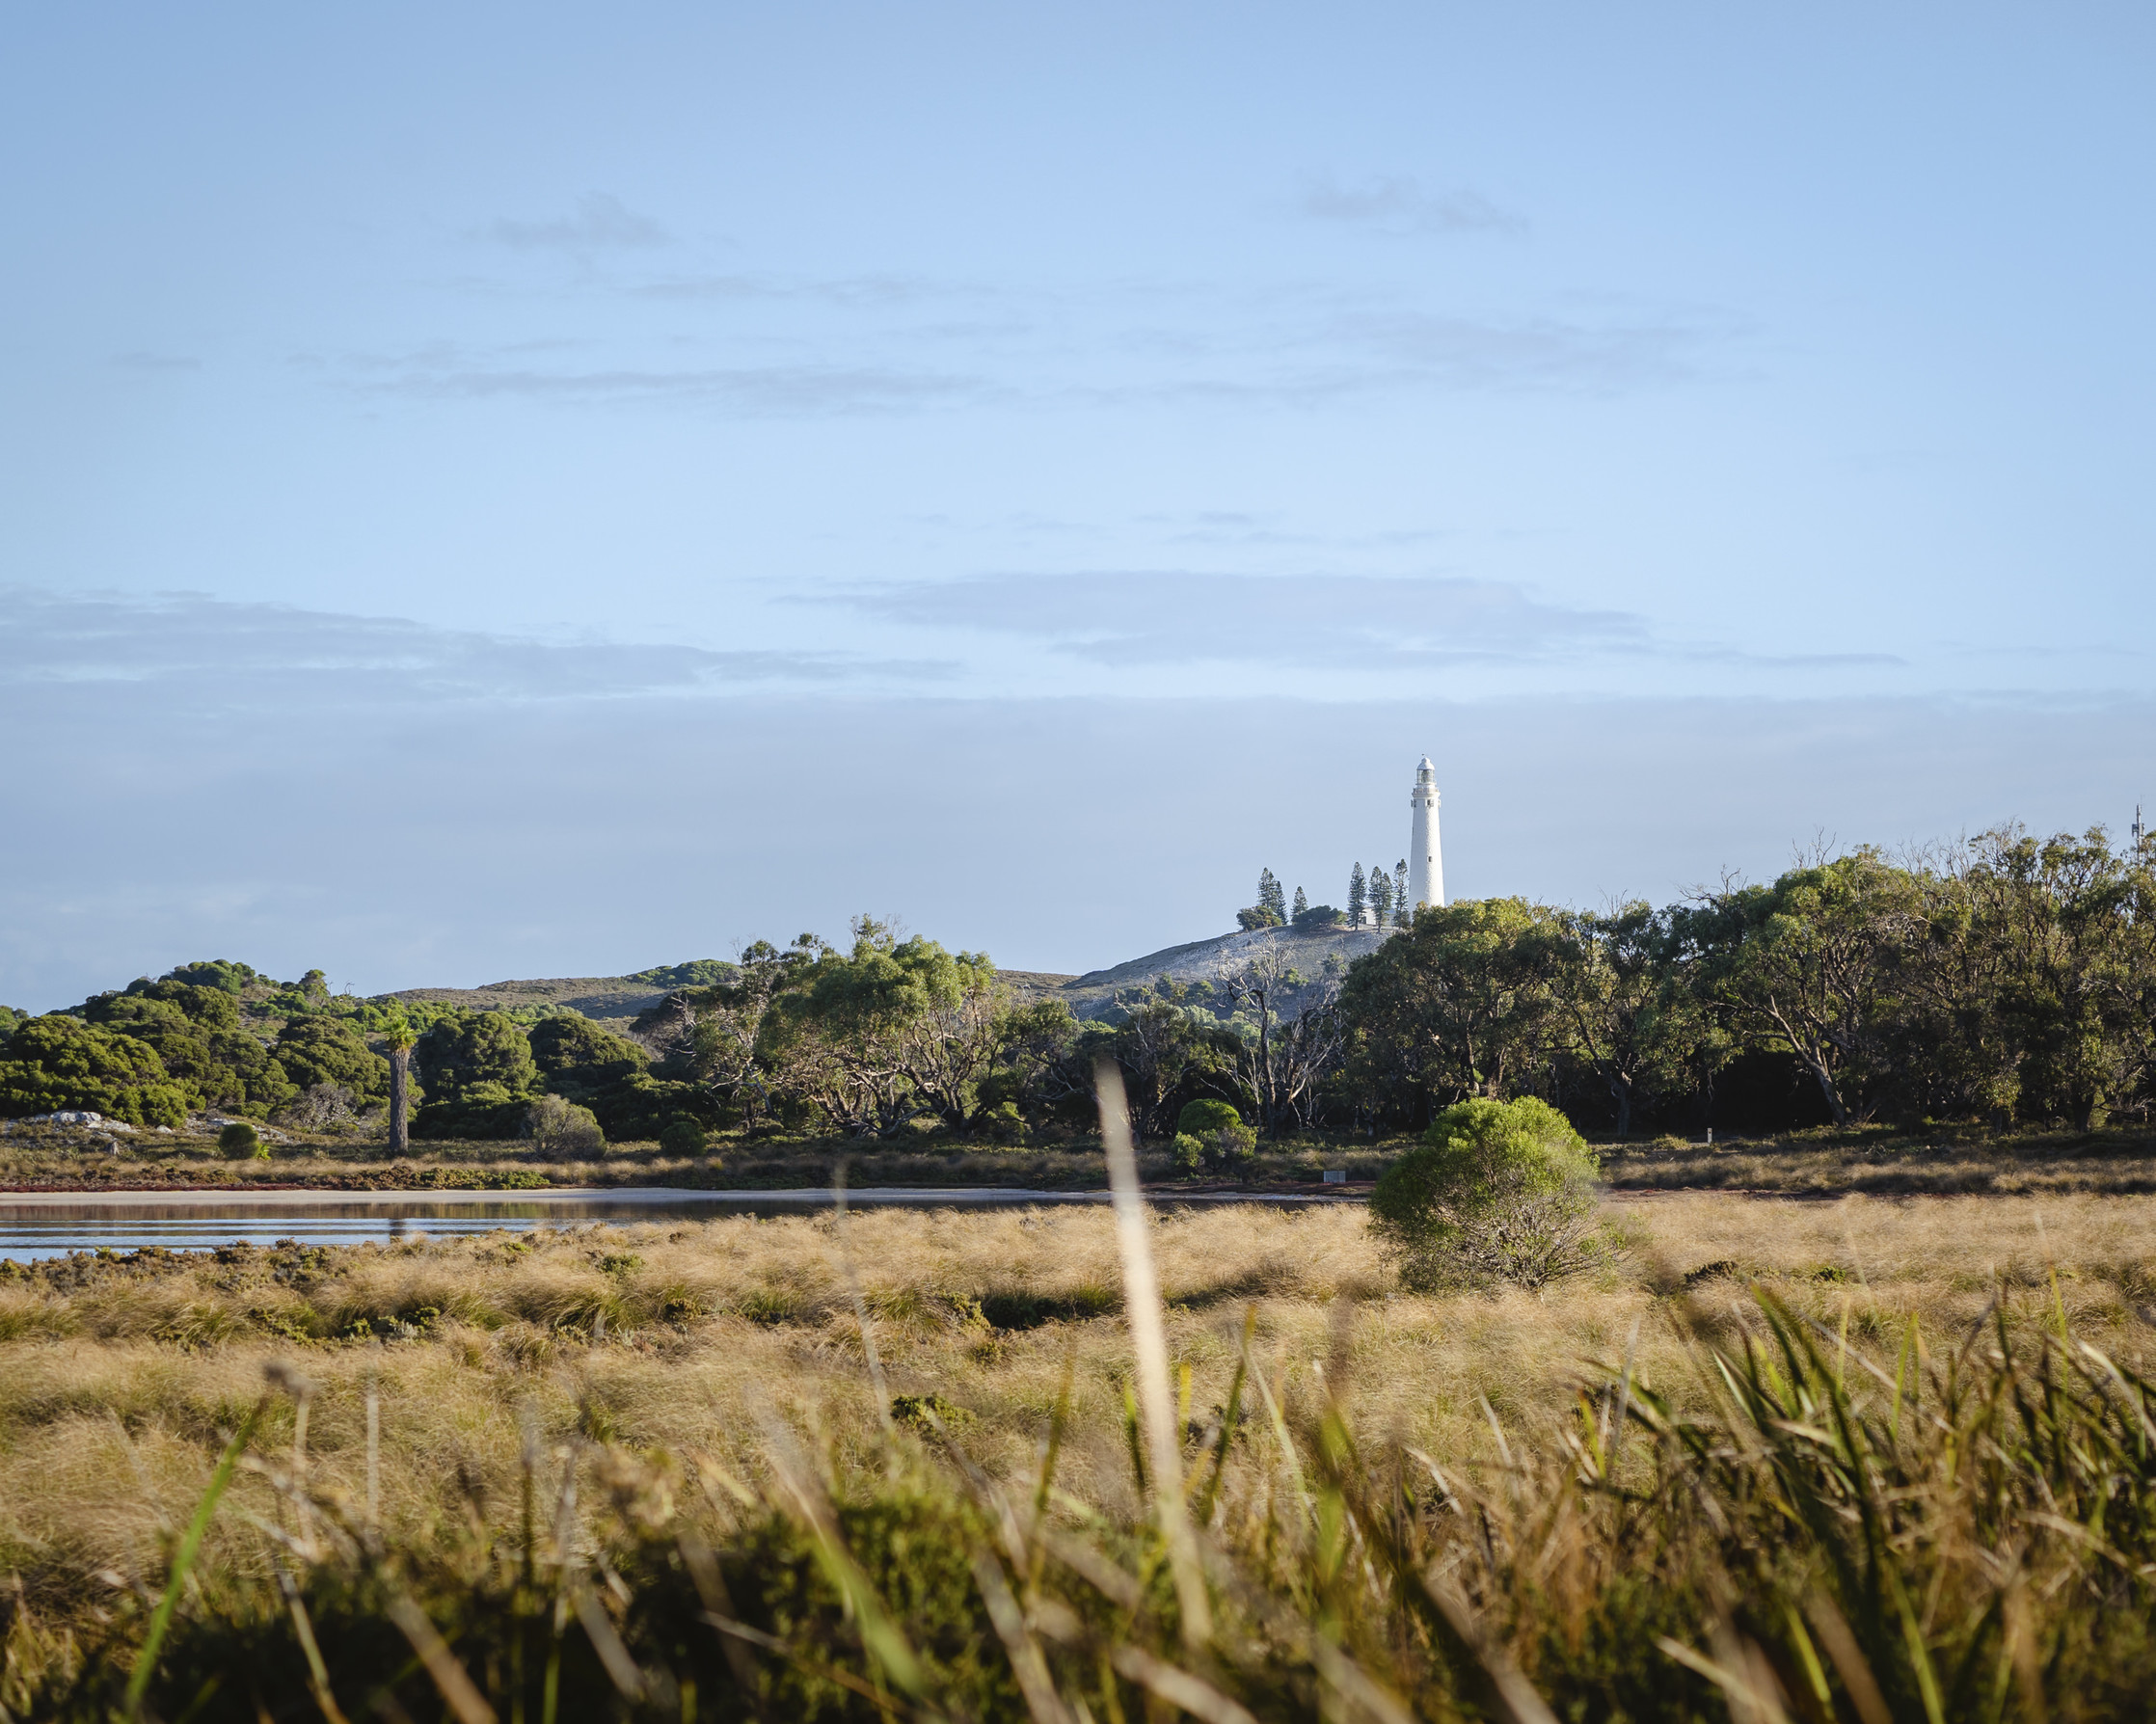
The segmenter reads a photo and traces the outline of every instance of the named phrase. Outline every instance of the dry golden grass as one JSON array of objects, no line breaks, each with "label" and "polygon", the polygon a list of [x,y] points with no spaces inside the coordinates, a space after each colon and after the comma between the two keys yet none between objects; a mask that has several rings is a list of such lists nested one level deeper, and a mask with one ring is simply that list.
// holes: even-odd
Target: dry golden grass
[{"label": "dry golden grass", "polygon": [[[76,1260],[0,1280],[0,1565],[49,1607],[94,1611],[104,1587],[153,1580],[163,1566],[160,1529],[183,1521],[206,1479],[217,1438],[259,1394],[266,1361],[287,1360],[316,1384],[307,1440],[317,1476],[358,1502],[367,1491],[366,1394],[379,1394],[382,1521],[413,1539],[469,1513],[474,1483],[491,1519],[511,1516],[524,1419],[551,1444],[575,1432],[628,1447],[712,1458],[745,1478],[762,1474],[771,1414],[804,1431],[840,1475],[877,1463],[881,1427],[847,1275],[851,1258],[892,1394],[935,1395],[966,1413],[963,1442],[994,1473],[1028,1474],[1067,1371],[1074,1429],[1059,1478],[1076,1496],[1132,1509],[1121,1418],[1129,1354],[1111,1216],[1097,1210],[885,1212],[817,1218],[653,1225],[326,1251],[228,1252],[213,1259]],[[1967,1332],[2005,1279],[2050,1310],[2053,1275],[2068,1320],[2126,1366],[2156,1364],[2156,1199],[2123,1198],[1765,1200],[1689,1193],[1620,1203],[1636,1247],[1622,1268],[1547,1295],[1397,1296],[1354,1207],[1164,1214],[1153,1225],[1172,1347],[1199,1420],[1226,1396],[1247,1310],[1255,1307],[1255,1357],[1292,1412],[1328,1372],[1357,1430],[1457,1457],[1493,1452],[1489,1408],[1514,1436],[1551,1440],[1573,1404],[1582,1365],[1633,1354],[1640,1378],[1684,1401],[1694,1367],[1672,1320],[1679,1306],[1739,1325],[1743,1279],[1760,1278],[1831,1329],[1876,1343],[1915,1317],[1935,1339]],[[244,1477],[204,1560],[242,1567],[265,1560],[246,1514],[272,1515],[268,1485]],[[260,1443],[291,1441],[292,1403],[280,1398]]]}]

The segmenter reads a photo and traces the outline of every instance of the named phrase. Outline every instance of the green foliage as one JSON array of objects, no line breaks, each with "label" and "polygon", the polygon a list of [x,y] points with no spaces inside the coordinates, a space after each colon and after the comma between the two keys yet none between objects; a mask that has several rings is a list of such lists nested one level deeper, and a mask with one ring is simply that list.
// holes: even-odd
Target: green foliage
[{"label": "green foliage", "polygon": [[1257,908],[1271,913],[1274,926],[1285,925],[1288,915],[1288,906],[1282,887],[1268,866],[1261,869],[1257,892]]},{"label": "green foliage", "polygon": [[182,1125],[191,1098],[189,1087],[173,1079],[153,1047],[129,1035],[55,1013],[23,1022],[9,1037],[0,1064],[0,1117],[22,1117],[60,1111],[93,1111],[140,1127]]},{"label": "green foliage", "polygon": [[1394,897],[1392,878],[1384,866],[1373,866],[1369,871],[1367,886],[1372,925],[1379,928],[1391,927]]},{"label": "green foliage", "polygon": [[1370,1229],[1408,1287],[1418,1290],[1504,1281],[1532,1288],[1601,1265],[1614,1251],[1613,1235],[1597,1219],[1599,1159],[1560,1113],[1530,1097],[1508,1103],[1473,1099],[1445,1110],[1430,1127],[1424,1142],[1385,1170],[1370,1203]]},{"label": "green foliage", "polygon": [[533,1064],[548,1087],[563,1093],[598,1089],[646,1070],[651,1057],[642,1047],[580,1015],[558,1013],[534,1024],[526,1038]]},{"label": "green foliage", "polygon": [[1258,905],[1238,910],[1236,914],[1239,929],[1243,931],[1254,931],[1263,929],[1281,926],[1281,918],[1268,906]]},{"label": "green foliage", "polygon": [[235,1120],[227,1124],[219,1131],[218,1145],[220,1154],[230,1160],[270,1160],[270,1148],[256,1125],[245,1121]]},{"label": "green foliage", "polygon": [[1293,926],[1299,929],[1318,929],[1347,926],[1348,916],[1338,908],[1326,904],[1308,905],[1302,902],[1302,895],[1299,888],[1297,907],[1292,919]]},{"label": "green foliage", "polygon": [[1187,1103],[1177,1116],[1175,1135],[1170,1145],[1171,1158],[1178,1172],[1188,1177],[1201,1171],[1231,1172],[1247,1168],[1255,1157],[1256,1136],[1232,1105],[1215,1098],[1200,1098]]},{"label": "green foliage", "polygon": [[1440,1096],[1479,1095],[1502,1098],[1547,1055],[1552,1012],[1546,986],[1548,944],[1533,937],[1554,922],[1555,913],[1512,898],[1424,908],[1412,927],[1350,968],[1340,1001],[1349,1025],[1351,1072],[1366,1091],[1390,1099],[1403,1091]]},{"label": "green foliage", "polygon": [[120,1031],[156,1049],[172,1078],[187,1087],[194,1104],[272,1113],[291,1102],[298,1091],[269,1048],[242,1022],[240,1004],[224,988],[166,978],[154,983],[137,982],[125,993],[95,996],[81,1008],[86,1020]]},{"label": "green foliage", "polygon": [[493,1011],[439,1020],[417,1038],[412,1059],[427,1092],[412,1127],[415,1137],[510,1138],[521,1134],[526,1103],[539,1087],[539,1071],[525,1033],[506,1015]]},{"label": "green foliage", "polygon": [[264,980],[250,965],[219,959],[207,959],[178,966],[167,972],[164,980],[222,990],[232,995],[243,995],[252,983]]},{"label": "green foliage", "polygon": [[994,1066],[1005,1040],[1004,996],[993,965],[985,954],[953,953],[918,935],[902,941],[894,930],[864,916],[854,923],[854,944],[848,954],[824,949],[770,994],[758,1025],[755,1058],[768,1070],[783,1070],[788,1087],[836,1129],[860,1136],[893,1137],[916,1118],[934,1117],[955,1127],[964,1125],[978,1100],[980,1083]]},{"label": "green foliage", "polygon": [[1113,1023],[1088,1022],[1078,1034],[1065,1065],[1071,1080],[1071,1094],[1084,1118],[1091,1118],[1091,1064],[1099,1056],[1113,1059],[1121,1070],[1135,1127],[1145,1139],[1172,1136],[1182,1107],[1199,1090],[1215,1090],[1232,1085],[1241,1042],[1238,1034],[1192,999],[1192,990],[1164,977],[1148,988],[1123,995]]},{"label": "green foliage", "polygon": [[591,1110],[547,1092],[532,1099],[526,1114],[525,1130],[532,1144],[534,1153],[544,1159],[560,1160],[597,1157],[605,1152],[606,1137]]},{"label": "green foliage", "polygon": [[1008,1099],[980,1107],[970,1124],[975,1131],[999,1143],[1010,1145],[1023,1145],[1030,1133],[1022,1112],[1015,1101]]},{"label": "green foliage", "polygon": [[660,1151],[669,1156],[702,1156],[709,1146],[709,1133],[699,1121],[688,1118],[676,1118],[659,1133],[658,1144]]},{"label": "green foliage", "polygon": [[334,1017],[309,1016],[289,1019],[281,1034],[275,1050],[277,1062],[291,1084],[304,1091],[327,1084],[343,1090],[362,1105],[383,1100],[387,1096],[390,1077],[389,1061],[369,1049],[361,1034],[347,1021]]},{"label": "green foliage", "polygon": [[1191,1101],[1181,1109],[1176,1120],[1176,1129],[1201,1138],[1222,1131],[1246,1129],[1240,1114],[1232,1104],[1214,1098],[1201,1098]]},{"label": "green foliage", "polygon": [[641,983],[657,988],[706,988],[722,983],[734,974],[736,967],[721,960],[706,958],[653,968],[628,976],[626,980]]},{"label": "green foliage", "polygon": [[516,1093],[536,1088],[540,1073],[526,1037],[509,1017],[490,1010],[438,1023],[418,1037],[414,1059],[430,1083],[452,1091],[479,1083],[496,1083]]}]

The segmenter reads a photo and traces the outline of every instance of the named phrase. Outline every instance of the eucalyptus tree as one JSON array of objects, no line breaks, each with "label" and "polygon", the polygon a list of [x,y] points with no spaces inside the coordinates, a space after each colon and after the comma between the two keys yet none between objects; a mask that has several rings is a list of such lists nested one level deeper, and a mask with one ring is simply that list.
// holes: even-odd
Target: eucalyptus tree
[{"label": "eucalyptus tree", "polygon": [[1305,978],[1280,951],[1261,952],[1219,979],[1218,985],[1235,1009],[1245,1033],[1237,1040],[1235,1063],[1238,1079],[1255,1102],[1261,1130],[1276,1138],[1289,1118],[1311,1124],[1321,1085],[1339,1065],[1344,1037],[1337,1010],[1339,983],[1332,977]]},{"label": "eucalyptus tree", "polygon": [[1528,956],[1526,968],[1541,974],[1574,1058],[1594,1073],[1610,1097],[1616,1137],[1629,1138],[1635,1108],[1680,1086],[1697,1072],[1700,1054],[1712,1029],[1671,963],[1668,919],[1642,901],[1631,901],[1601,914],[1561,911],[1536,924],[1523,938],[1543,951]]},{"label": "eucalyptus tree", "polygon": [[759,1030],[756,1057],[768,1074],[822,1114],[835,1128],[854,1135],[891,1137],[926,1114],[961,1126],[971,1111],[979,1083],[992,1067],[1001,1046],[998,1024],[1007,994],[985,954],[953,953],[923,937],[901,940],[893,929],[866,917],[855,920],[850,952],[823,951],[765,1011]]},{"label": "eucalyptus tree", "polygon": [[1748,1041],[1793,1054],[1816,1083],[1837,1125],[1870,1118],[1891,1097],[1898,1072],[1906,961],[1921,945],[1927,927],[1925,895],[1917,877],[1868,847],[1847,855],[1792,869],[1767,887],[1728,882],[1671,911],[1672,956],[1698,991]]},{"label": "eucalyptus tree", "polygon": [[1413,1106],[1415,1096],[1438,1105],[1476,1095],[1500,1101],[1548,1071],[1568,1032],[1551,990],[1550,973],[1558,956],[1549,934],[1559,913],[1516,898],[1426,907],[1403,931],[1350,967],[1341,993],[1348,1068],[1368,1101]]}]

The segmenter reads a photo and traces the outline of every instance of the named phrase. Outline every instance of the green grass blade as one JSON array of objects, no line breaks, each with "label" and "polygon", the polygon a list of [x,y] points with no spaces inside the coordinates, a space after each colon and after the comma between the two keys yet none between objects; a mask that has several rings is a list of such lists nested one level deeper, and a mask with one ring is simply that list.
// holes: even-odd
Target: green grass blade
[{"label": "green grass blade", "polygon": [[125,1695],[125,1713],[130,1719],[140,1717],[143,1701],[154,1672],[157,1657],[178,1602],[216,1508],[234,1476],[240,1459],[267,1404],[265,1395],[245,1417],[219,1459],[207,1488],[175,1553],[167,1586],[153,1613],[144,1642],[137,1655]]}]

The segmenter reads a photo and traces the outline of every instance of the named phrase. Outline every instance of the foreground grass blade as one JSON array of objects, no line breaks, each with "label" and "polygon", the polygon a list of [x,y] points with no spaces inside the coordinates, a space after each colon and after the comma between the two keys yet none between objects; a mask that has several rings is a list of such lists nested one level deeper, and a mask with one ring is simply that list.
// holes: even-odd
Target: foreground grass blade
[{"label": "foreground grass blade", "polygon": [[1140,1189],[1126,1096],[1119,1068],[1105,1056],[1095,1065],[1096,1090],[1125,1286],[1125,1303],[1150,1468],[1153,1501],[1175,1586],[1186,1644],[1199,1645],[1211,1638],[1211,1613],[1200,1566],[1189,1531],[1182,1486],[1180,1443],[1171,1386],[1162,1302],[1151,1252],[1148,1219]]},{"label": "foreground grass blade", "polygon": [[142,1703],[153,1674],[161,1646],[215,1510],[233,1478],[241,1457],[268,1402],[266,1394],[248,1414],[220,1457],[207,1488],[175,1553],[168,1584],[153,1614],[143,1645],[138,1652],[125,1694],[125,1712],[130,1719],[140,1717]]},{"label": "foreground grass blade", "polygon": [[412,1645],[445,1701],[461,1724],[498,1724],[497,1716],[423,1610],[408,1597],[400,1593],[392,1596],[386,1606],[387,1614]]}]

